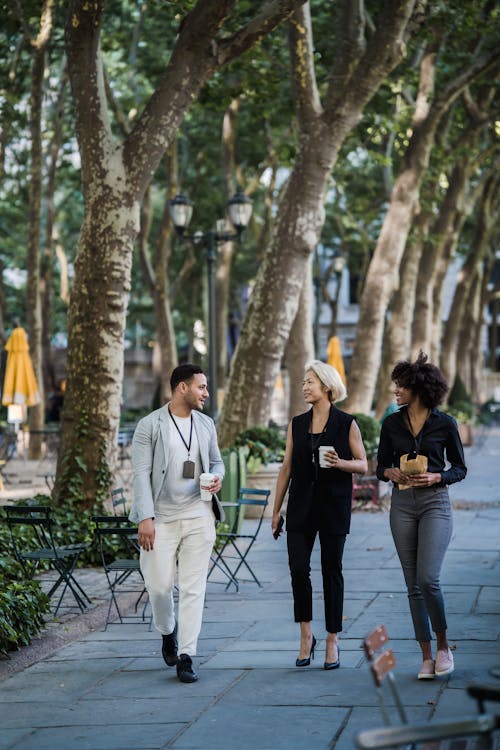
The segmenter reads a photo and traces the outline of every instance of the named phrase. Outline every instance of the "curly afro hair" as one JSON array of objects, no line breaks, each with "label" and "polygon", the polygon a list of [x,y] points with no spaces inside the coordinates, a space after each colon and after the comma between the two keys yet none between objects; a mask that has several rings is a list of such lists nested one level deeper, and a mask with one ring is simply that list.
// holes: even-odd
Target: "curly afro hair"
[{"label": "curly afro hair", "polygon": [[398,362],[395,366],[391,374],[391,380],[401,387],[411,390],[413,394],[419,397],[423,405],[430,409],[434,408],[443,402],[449,389],[448,385],[442,373],[438,367],[428,362],[428,356],[421,350],[415,362],[410,362],[409,360]]}]

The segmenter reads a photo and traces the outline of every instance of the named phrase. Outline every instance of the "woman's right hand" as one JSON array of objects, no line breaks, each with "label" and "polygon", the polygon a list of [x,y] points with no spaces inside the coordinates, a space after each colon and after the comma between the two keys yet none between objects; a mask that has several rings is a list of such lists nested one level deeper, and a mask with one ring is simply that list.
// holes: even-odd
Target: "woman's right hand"
[{"label": "woman's right hand", "polygon": [[[280,518],[280,513],[278,510],[277,512],[273,512],[272,521],[272,533],[274,534],[277,528]],[[282,532],[281,530],[280,535]]]},{"label": "woman's right hand", "polygon": [[390,480],[394,483],[408,484],[409,480],[408,475],[404,474],[400,469],[393,467],[395,468],[391,468],[385,469],[384,474],[385,477]]}]

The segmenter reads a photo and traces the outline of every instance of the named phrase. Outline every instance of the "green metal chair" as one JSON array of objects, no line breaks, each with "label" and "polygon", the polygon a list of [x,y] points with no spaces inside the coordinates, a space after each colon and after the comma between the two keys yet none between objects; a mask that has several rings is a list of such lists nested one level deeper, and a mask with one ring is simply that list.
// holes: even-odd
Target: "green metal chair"
[{"label": "green metal chair", "polygon": [[[10,533],[15,557],[21,564],[27,575],[31,580],[43,564],[56,572],[57,577],[48,594],[50,599],[62,585],[62,590],[53,614],[57,614],[65,594],[68,589],[72,594],[80,611],[84,612],[90,599],[74,576],[74,571],[78,560],[83,551],[89,547],[88,541],[61,545],[55,543],[53,532],[55,527],[50,507],[32,504],[5,506],[3,510]],[[29,528],[32,533],[26,533]]]},{"label": "green metal chair", "polygon": [[[500,729],[500,714],[486,714],[484,706],[485,701],[500,701],[500,688],[487,686],[469,686],[468,691],[469,695],[477,700],[478,714],[470,718],[462,717],[456,720],[432,723],[409,724],[393,671],[396,665],[394,653],[391,649],[385,649],[389,639],[385,626],[381,625],[369,634],[363,641],[363,645],[375,686],[384,722],[386,727],[360,731],[355,737],[355,746],[361,750],[381,750],[385,748],[405,747],[409,750],[420,748],[424,750],[491,750],[494,746],[494,733]],[[389,685],[389,693],[395,705],[399,724],[391,726],[391,706],[385,695],[384,685]]]},{"label": "green metal chair", "polygon": [[112,490],[110,494],[113,513],[116,516],[123,516],[127,515],[126,500],[123,487],[119,487]]},{"label": "green metal chair", "polygon": [[[226,512],[228,506],[233,506],[237,512],[233,526],[229,531],[218,531],[217,535],[220,547],[214,551],[212,558],[212,565],[209,570],[208,579],[216,567],[224,571],[228,579],[226,591],[232,583],[238,592],[239,588],[238,574],[243,565],[246,568],[255,583],[261,587],[262,585],[249,564],[247,557],[255,542],[260,531],[270,494],[270,490],[241,487],[236,502],[223,505]],[[243,516],[247,506],[257,506],[261,509],[252,533],[244,533],[236,527],[240,512]]]},{"label": "green metal chair", "polygon": [[[137,530],[126,516],[114,516],[93,515],[92,519],[95,525],[95,531],[99,546],[102,564],[107,580],[110,593],[109,605],[104,629],[106,630],[108,625],[111,621],[111,612],[114,604],[120,623],[124,624],[124,617],[118,603],[118,594],[139,593],[135,606],[135,613],[146,591],[140,567],[139,554],[139,547],[136,540]],[[130,579],[133,574],[137,574],[139,578],[139,585],[133,584]],[[141,616],[143,622],[146,618],[145,614],[148,602],[146,601]],[[138,618],[127,618],[127,622],[134,622]]]}]

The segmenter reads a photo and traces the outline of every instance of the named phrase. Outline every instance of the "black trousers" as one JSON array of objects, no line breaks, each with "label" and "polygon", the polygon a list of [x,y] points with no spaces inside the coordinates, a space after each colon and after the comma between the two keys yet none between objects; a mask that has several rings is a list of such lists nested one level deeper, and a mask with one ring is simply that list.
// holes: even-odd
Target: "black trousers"
[{"label": "black trousers", "polygon": [[312,618],[312,589],[310,575],[310,559],[316,536],[319,532],[321,552],[321,562],[323,585],[325,618],[326,630],[331,633],[337,633],[342,631],[342,624],[344,589],[344,583],[342,571],[342,558],[346,538],[345,534],[334,534],[326,532],[315,523],[310,525],[302,531],[287,531],[287,538],[288,554],[294,603],[294,616],[295,622],[310,622]]}]

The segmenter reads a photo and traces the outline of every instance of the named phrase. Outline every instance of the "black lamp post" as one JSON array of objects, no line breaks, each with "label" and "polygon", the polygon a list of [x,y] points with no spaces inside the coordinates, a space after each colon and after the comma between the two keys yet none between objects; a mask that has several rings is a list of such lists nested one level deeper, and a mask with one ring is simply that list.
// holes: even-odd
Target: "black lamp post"
[{"label": "black lamp post", "polygon": [[193,234],[185,234],[192,216],[193,204],[186,196],[180,195],[169,201],[169,210],[177,233],[181,241],[189,241],[203,244],[205,251],[205,257],[207,264],[208,294],[208,327],[209,371],[209,388],[211,393],[208,412],[215,419],[217,415],[217,374],[216,353],[217,349],[216,330],[215,266],[217,259],[217,246],[222,243],[235,240],[240,241],[242,233],[248,224],[252,213],[252,200],[240,191],[227,201],[227,212],[236,232],[220,231],[197,232]]}]

